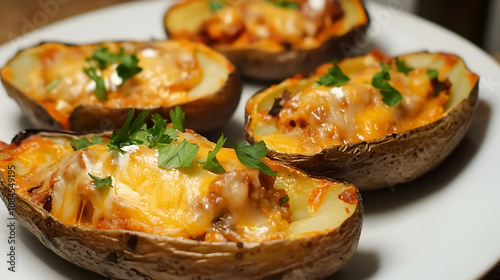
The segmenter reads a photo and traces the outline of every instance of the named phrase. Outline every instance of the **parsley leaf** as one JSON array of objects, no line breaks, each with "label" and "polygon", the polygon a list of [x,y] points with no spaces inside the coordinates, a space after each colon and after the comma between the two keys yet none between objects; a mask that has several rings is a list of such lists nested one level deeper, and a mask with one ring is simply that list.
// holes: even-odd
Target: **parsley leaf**
[{"label": "parsley leaf", "polygon": [[99,137],[101,136],[95,135],[97,136],[93,136],[90,141],[85,137],[83,137],[79,139],[71,139],[71,144],[72,148],[76,151],[77,150],[83,149],[96,144],[103,144],[102,139]]},{"label": "parsley leaf", "polygon": [[104,47],[100,45],[97,50],[95,50],[92,56],[86,59],[88,61],[95,61],[100,69],[103,70],[107,68],[109,63],[110,64],[116,63],[120,61],[124,55],[124,51],[121,47],[119,53],[110,53],[108,48]]},{"label": "parsley leaf", "polygon": [[350,79],[350,78],[344,74],[340,68],[337,64],[335,60],[331,63],[333,64],[332,68],[327,69],[328,73],[321,77],[320,78],[316,83],[320,85],[331,86],[335,85],[340,86],[345,83],[351,80]]},{"label": "parsley leaf", "polygon": [[280,206],[282,206],[289,201],[289,196],[287,195],[284,196],[279,199]]},{"label": "parsley leaf", "polygon": [[118,75],[122,80],[122,84],[127,80],[134,76],[142,71],[142,67],[138,67],[138,63],[139,61],[136,55],[134,54],[132,55],[122,55],[121,63],[116,69]]},{"label": "parsley leaf", "polygon": [[402,73],[406,75],[407,75],[414,69],[412,68],[407,66],[404,61],[400,61],[396,56],[396,63],[397,71]]},{"label": "parsley leaf", "polygon": [[46,91],[50,91],[54,89],[61,83],[62,79],[62,78],[63,77],[59,76],[48,84],[46,85],[45,89]]},{"label": "parsley leaf", "polygon": [[209,3],[209,7],[211,12],[214,13],[220,10],[225,7],[226,4],[219,0],[210,0]]},{"label": "parsley leaf", "polygon": [[382,62],[380,63],[382,71],[375,74],[372,79],[372,84],[375,88],[380,89],[380,92],[383,97],[382,100],[386,105],[390,106],[394,106],[399,104],[402,100],[402,94],[396,89],[390,85],[387,81],[390,80],[390,74],[386,65]]},{"label": "parsley leaf", "polygon": [[90,67],[88,68],[84,68],[84,72],[90,79],[94,81],[96,85],[95,92],[95,96],[98,98],[102,100],[107,100],[108,98],[107,92],[103,78],[101,76],[97,75],[96,69],[94,67]]},{"label": "parsley leaf", "polygon": [[195,144],[191,144],[185,139],[179,144],[158,144],[158,153],[159,155],[158,160],[159,166],[166,169],[184,167],[188,167],[194,161],[199,149],[199,146]]},{"label": "parsley leaf", "polygon": [[93,174],[88,173],[88,174],[93,181],[94,184],[96,188],[101,188],[107,186],[111,186],[112,188],[112,180],[111,176],[105,177],[106,178],[101,178],[91,175]]},{"label": "parsley leaf", "polygon": [[116,150],[122,153],[126,153],[120,148],[134,144],[141,144],[143,143],[138,143],[131,140],[130,136],[137,132],[145,124],[145,120],[149,114],[151,110],[146,110],[140,113],[138,117],[133,121],[134,111],[132,107],[128,113],[126,122],[125,123],[118,133],[113,132],[111,141],[107,145],[109,150]]},{"label": "parsley leaf", "polygon": [[184,132],[185,113],[182,110],[180,106],[176,106],[174,110],[170,110],[170,118],[173,125],[175,129],[179,131]]},{"label": "parsley leaf", "polygon": [[217,174],[221,174],[226,172],[222,165],[221,166],[217,159],[216,155],[223,146],[227,139],[222,135],[221,135],[217,142],[215,147],[213,151],[209,152],[205,161],[200,160],[199,163],[207,163],[202,167],[205,169]]},{"label": "parsley leaf", "polygon": [[[109,49],[100,45],[97,50],[95,50],[92,56],[86,59],[88,61],[94,61],[99,69],[102,70],[106,69],[108,65],[120,62],[116,69],[117,74],[122,79],[120,86],[127,80],[142,71],[142,68],[137,66],[139,61],[135,54],[131,55],[125,54],[122,47],[118,53],[110,53]],[[107,91],[103,78],[97,74],[95,67],[91,67],[87,68],[83,68],[88,77],[95,81],[96,85],[96,89],[95,94],[97,98],[104,100],[108,100]]]},{"label": "parsley leaf", "polygon": [[438,77],[439,72],[435,69],[427,69],[427,75],[428,75],[430,79],[437,79]]},{"label": "parsley leaf", "polygon": [[299,3],[291,1],[283,0],[267,0],[267,2],[286,9],[297,10],[301,7],[300,6]]},{"label": "parsley leaf", "polygon": [[238,141],[234,148],[237,156],[240,162],[244,165],[251,168],[258,168],[260,171],[269,176],[276,176],[277,172],[274,171],[261,160],[263,158],[267,155],[267,149],[264,141],[261,141],[251,146],[242,141]]}]

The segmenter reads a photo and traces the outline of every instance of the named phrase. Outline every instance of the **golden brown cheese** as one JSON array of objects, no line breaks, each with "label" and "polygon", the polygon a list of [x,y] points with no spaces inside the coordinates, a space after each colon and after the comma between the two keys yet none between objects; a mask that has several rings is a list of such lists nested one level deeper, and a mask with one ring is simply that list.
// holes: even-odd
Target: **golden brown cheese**
[{"label": "golden brown cheese", "polygon": [[[444,75],[456,62],[456,56],[441,54],[437,55],[445,58],[446,63],[435,69],[439,73],[438,78],[440,85],[428,75],[426,67],[416,67],[406,75],[398,71],[394,60],[376,51],[362,59],[365,66],[360,69],[347,60],[338,63],[340,67],[351,80],[341,86],[329,86],[319,85],[315,82],[333,65],[327,64],[318,68],[310,83],[289,97],[285,93],[282,97],[280,112],[275,116],[269,113],[269,109],[260,111],[252,117],[252,124],[257,132],[256,141],[264,140],[270,148],[285,152],[308,154],[314,154],[328,147],[376,139],[391,134],[419,127],[440,119],[445,111],[444,107],[449,98],[451,84]],[[381,70],[380,61],[384,61],[390,67],[389,71],[391,78],[388,83],[402,94],[402,101],[396,106],[389,106],[383,102],[381,92],[371,84],[373,76]],[[297,83],[304,76],[300,75],[288,81],[292,84]],[[247,106],[251,107],[255,104],[250,102]]]},{"label": "golden brown cheese", "polygon": [[[104,47],[108,48],[110,53],[118,53],[121,47],[126,54],[135,54],[139,60],[138,66],[142,68],[141,72],[122,83],[122,79],[118,75],[116,69],[119,63],[112,64],[104,70],[97,70],[99,75],[103,78],[108,95],[108,100],[99,99],[95,95],[96,83],[85,74],[83,69],[92,65],[87,60],[100,45],[81,45],[69,46],[57,43],[46,43],[20,52],[15,59],[2,69],[2,77],[44,106],[51,116],[65,128],[69,128],[68,118],[73,110],[80,105],[95,105],[110,108],[126,108],[131,107],[148,108],[162,106],[169,106],[183,104],[214,92],[217,88],[205,85],[201,88],[196,87],[202,83],[204,72],[209,70],[220,73],[220,80],[213,83],[219,87],[225,83],[229,72],[233,69],[229,62],[225,62],[224,69],[204,69],[205,62],[213,60],[221,61],[220,57],[210,57],[211,52],[204,46],[183,41],[154,41],[152,42],[107,42],[100,44]],[[48,86],[55,81],[55,87]]]},{"label": "golden brown cheese", "polygon": [[[284,173],[276,177],[267,176],[255,169],[246,167],[237,160],[234,150],[222,148],[216,157],[227,172],[219,175],[204,169],[196,161],[187,168],[165,169],[158,166],[158,151],[142,145],[133,145],[125,147],[126,154],[108,150],[105,144],[97,144],[75,151],[70,147],[68,138],[33,135],[18,144],[6,144],[0,141],[0,170],[6,177],[10,166],[15,166],[16,192],[49,212],[58,219],[67,224],[96,229],[120,229],[140,231],[155,234],[209,241],[248,241],[255,242],[304,235],[324,225],[324,220],[332,210],[339,212],[345,208],[355,211],[357,204],[339,203],[333,204],[322,201],[330,201],[350,186],[338,188],[335,182],[311,178],[307,179]],[[178,134],[177,143],[184,139],[201,147],[195,160],[206,158],[208,152],[214,149],[214,144],[192,132]],[[316,193],[321,192],[321,200],[310,199],[305,209],[314,209],[304,212],[290,210],[304,208],[294,202],[280,204],[280,199],[287,193],[283,190],[286,185],[297,185],[287,194],[293,197],[298,195],[314,197]],[[111,187],[96,188],[88,173],[101,178],[109,176],[113,179]],[[264,160],[272,169],[279,168],[274,162]],[[335,225],[338,217],[329,217],[329,224]],[[317,188],[311,188],[311,184],[317,184]],[[110,140],[103,137],[104,143]],[[341,214],[337,220],[343,220]]]},{"label": "golden brown cheese", "polygon": [[[208,8],[208,0],[190,0],[173,9],[181,9],[183,5],[199,5],[195,8],[199,11],[197,15],[201,27],[197,30],[192,30],[188,25],[181,31],[172,31],[175,38],[186,38],[203,42],[221,49],[225,47],[238,48],[261,48],[267,51],[280,51],[292,49],[308,49],[317,48],[328,38],[345,34],[349,30],[351,19],[340,20],[344,16],[342,5],[352,5],[351,9],[364,10],[361,1],[341,1],[341,5],[336,1],[320,1],[319,5],[307,0],[287,1],[296,4],[296,8],[285,8],[266,0],[235,0],[225,1],[223,7],[215,12],[210,12]],[[171,21],[179,20],[172,16]]]}]

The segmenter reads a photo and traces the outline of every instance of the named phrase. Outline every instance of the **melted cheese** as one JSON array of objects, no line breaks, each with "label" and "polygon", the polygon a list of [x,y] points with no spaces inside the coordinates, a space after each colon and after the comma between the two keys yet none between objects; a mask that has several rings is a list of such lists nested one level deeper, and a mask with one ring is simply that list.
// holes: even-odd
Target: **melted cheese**
[{"label": "melted cheese", "polygon": [[[435,121],[441,118],[444,112],[444,106],[449,97],[450,91],[446,89],[435,94],[426,67],[416,68],[406,75],[395,70],[395,66],[389,71],[391,78],[389,83],[401,93],[403,98],[402,102],[396,106],[389,106],[384,103],[379,89],[375,88],[371,83],[374,74],[381,71],[378,60],[374,60],[360,70],[350,71],[346,62],[344,71],[349,74],[351,80],[341,86],[319,86],[313,82],[303,88],[284,103],[277,117],[271,117],[266,110],[260,111],[254,119],[257,140],[264,140],[270,148],[284,152],[292,153],[315,154],[324,149],[332,146],[371,140],[383,137],[390,134],[415,128]],[[317,76],[310,79],[316,81],[319,77],[325,74],[328,67],[323,67],[318,70]]]},{"label": "melted cheese", "polygon": [[[69,128],[68,118],[74,109],[81,105],[92,105],[110,108],[123,108],[134,107],[149,108],[163,106],[172,106],[189,102],[217,92],[220,86],[224,84],[232,68],[229,62],[202,45],[182,41],[162,41],[164,42],[102,43],[104,47],[108,48],[110,53],[118,53],[122,46],[126,54],[136,54],[139,60],[138,66],[142,68],[141,72],[124,82],[117,74],[118,63],[110,65],[104,70],[96,69],[97,74],[103,78],[108,97],[106,101],[98,99],[95,95],[96,83],[85,74],[83,69],[92,66],[86,59],[92,56],[98,45],[66,46],[62,44],[48,43],[22,51],[2,70],[2,76],[26,94],[44,106],[51,116],[62,124],[64,128]],[[47,85],[59,79],[57,86],[47,90]]]},{"label": "melted cheese", "polygon": [[[208,10],[208,4],[206,0],[191,0],[174,7],[173,12],[167,18],[167,26],[171,26],[170,31],[175,38],[188,38],[204,42],[222,49],[227,47],[234,48],[262,48],[269,52],[293,49],[306,49],[317,48],[329,37],[342,35],[355,26],[365,23],[367,19],[364,13],[361,1],[340,1],[340,5],[335,1],[316,0],[312,1],[292,1],[298,5],[298,9],[284,8],[265,0],[233,0],[215,13],[211,12],[200,12],[200,5]],[[195,21],[199,22],[199,28],[194,28],[187,23],[179,25],[180,14],[183,8],[196,10],[200,18]],[[342,20],[344,13],[350,13],[349,17]],[[174,14],[177,8],[179,15]]]},{"label": "melted cheese", "polygon": [[[18,169],[19,194],[26,196],[40,206],[44,206],[49,196],[51,201],[51,214],[64,223],[91,228],[135,230],[154,234],[214,241],[258,241],[282,238],[289,224],[289,218],[282,217],[283,210],[279,203],[278,191],[262,183],[261,175],[258,170],[245,167],[237,159],[233,149],[222,149],[217,155],[218,160],[228,172],[218,175],[203,169],[201,164],[195,162],[188,167],[175,169],[164,169],[158,166],[158,150],[135,145],[125,147],[126,154],[118,154],[114,151],[108,151],[105,144],[91,146],[82,150],[72,151],[68,142],[61,144],[37,136],[25,141],[20,148],[7,145],[1,147],[0,169],[5,172],[10,164],[15,164]],[[196,160],[203,159],[214,148],[214,144],[192,133],[179,134],[178,143],[184,139],[201,146]],[[102,178],[110,176],[112,180],[112,187],[96,188],[89,174]],[[26,166],[26,171],[22,172],[21,166]]]}]

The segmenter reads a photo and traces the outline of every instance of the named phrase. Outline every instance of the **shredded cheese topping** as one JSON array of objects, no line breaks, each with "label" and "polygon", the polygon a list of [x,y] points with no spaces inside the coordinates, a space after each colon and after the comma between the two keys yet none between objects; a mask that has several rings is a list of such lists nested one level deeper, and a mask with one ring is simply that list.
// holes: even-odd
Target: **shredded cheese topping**
[{"label": "shredded cheese topping", "polygon": [[[96,82],[88,77],[82,70],[92,64],[86,60],[92,56],[99,45],[69,46],[56,43],[46,43],[20,52],[2,71],[2,77],[46,108],[49,114],[65,128],[69,128],[68,118],[75,108],[81,105],[92,105],[110,108],[125,108],[134,107],[147,108],[163,106],[172,106],[186,103],[213,93],[224,84],[232,68],[231,64],[220,55],[201,45],[184,41],[160,41],[156,42],[128,42],[118,43],[106,42],[100,46],[108,48],[110,53],[118,53],[121,47],[126,54],[135,54],[139,60],[138,66],[142,68],[141,72],[124,82],[117,74],[117,62],[103,70],[97,69],[96,74],[102,78],[108,95],[108,100],[103,100],[95,97]],[[224,66],[217,68],[218,72],[215,78],[212,73],[205,73],[208,66],[213,64]],[[52,87],[46,87],[55,80],[60,81]],[[200,90],[197,86],[204,83],[205,90]],[[210,78],[209,82],[204,80]]]},{"label": "shredded cheese topping", "polygon": [[[107,150],[106,143],[109,139],[103,138],[104,144],[96,144],[74,152],[67,138],[45,137],[35,135],[23,140],[20,145],[0,143],[0,172],[6,177],[9,166],[14,165],[16,172],[16,193],[43,208],[64,223],[94,229],[123,229],[211,242],[228,241],[240,242],[244,241],[257,242],[282,238],[290,238],[319,233],[336,228],[357,209],[357,197],[348,201],[342,198],[344,193],[352,191],[352,186],[323,179],[311,178],[295,170],[282,169],[277,177],[265,175],[258,170],[243,166],[236,157],[234,150],[222,148],[216,156],[227,172],[218,175],[202,168],[196,161],[188,167],[169,169],[159,168],[157,150],[141,145],[126,146],[127,152],[120,158],[112,151]],[[215,144],[191,132],[179,133],[178,143],[184,139],[201,147],[195,160],[204,159]],[[112,177],[112,185],[97,189],[88,173],[100,178]],[[281,205],[280,200],[285,195],[290,196],[290,201]]]},{"label": "shredded cheese topping", "polygon": [[[367,21],[361,1],[316,1],[299,0],[295,1],[284,1],[293,4],[293,8],[280,6],[280,1],[254,0],[235,0],[229,1],[220,9],[215,12],[201,13],[202,8],[194,8],[202,5],[208,11],[208,0],[191,0],[174,7],[171,12],[172,19],[167,18],[167,26],[173,38],[185,38],[203,42],[211,46],[223,49],[227,47],[236,48],[262,48],[269,52],[293,49],[306,49],[317,48],[327,39],[333,36],[339,36],[347,33],[350,29]],[[180,15],[183,8],[190,9],[190,4],[192,9],[198,11],[200,26],[195,30],[191,30],[190,23],[175,22],[180,16],[174,15],[178,10]],[[348,17],[343,17],[346,12],[350,13]]]},{"label": "shredded cheese topping", "polygon": [[[377,139],[393,133],[408,130],[428,124],[443,117],[444,107],[450,96],[451,85],[443,73],[451,68],[457,61],[455,56],[442,54],[447,64],[441,66],[440,80],[431,78],[426,67],[416,67],[406,74],[397,70],[394,59],[387,57],[380,53],[375,52],[365,57],[350,61],[348,59],[339,65],[349,77],[349,81],[340,85],[326,86],[315,83],[319,78],[326,73],[331,64],[318,68],[316,75],[308,79],[307,85],[287,99],[281,101],[279,114],[274,113],[270,115],[270,110],[258,110],[255,103],[264,104],[263,98],[271,98],[263,95],[250,102],[246,110],[253,111],[251,128],[257,141],[264,140],[269,148],[290,153],[315,154],[329,147]],[[389,67],[390,79],[388,83],[402,94],[402,101],[396,106],[388,106],[383,100],[383,96],[380,91],[372,85],[372,77],[381,70],[380,61],[385,61]],[[301,77],[288,80],[293,85],[297,84]]]}]

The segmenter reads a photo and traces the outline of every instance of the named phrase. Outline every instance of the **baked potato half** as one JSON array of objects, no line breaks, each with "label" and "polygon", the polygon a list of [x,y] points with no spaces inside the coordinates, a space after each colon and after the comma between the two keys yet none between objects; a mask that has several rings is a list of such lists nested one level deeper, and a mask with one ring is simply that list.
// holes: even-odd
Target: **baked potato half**
[{"label": "baked potato half", "polygon": [[169,38],[183,38],[204,43],[223,53],[232,61],[244,76],[261,80],[281,80],[296,74],[312,70],[317,66],[336,57],[345,57],[347,47],[354,44],[355,39],[365,32],[369,24],[369,18],[361,0],[280,1],[268,0],[230,0],[226,1],[212,0],[187,0],[173,6],[166,12],[164,20],[166,32]]},{"label": "baked potato half", "polygon": [[263,140],[267,145],[269,157],[282,163],[297,167],[311,174],[329,177],[355,184],[361,190],[377,189],[411,181],[434,168],[448,156],[465,135],[476,107],[478,98],[478,76],[467,69],[463,61],[455,55],[443,53],[417,53],[391,58],[376,50],[365,56],[346,59],[334,64],[326,64],[318,68],[314,74],[296,76],[255,94],[248,102],[246,108],[246,138],[251,143]]},{"label": "baked potato half", "polygon": [[187,117],[187,125],[201,132],[211,131],[223,125],[233,114],[239,101],[242,88],[241,79],[233,66],[224,56],[201,44],[185,41],[168,41],[136,42],[106,42],[88,45],[70,45],[58,43],[45,43],[19,51],[1,70],[1,79],[9,95],[17,101],[30,121],[38,128],[61,129],[84,132],[115,129],[124,125],[129,107],[136,108],[136,112],[149,109],[166,117],[170,109],[178,105],[182,107]]},{"label": "baked potato half", "polygon": [[[157,116],[154,128],[131,134],[126,133],[81,135],[52,131],[31,131],[19,133],[11,144],[0,142],[0,189],[5,205],[15,205],[10,214],[14,216],[47,247],[70,262],[113,279],[239,279],[319,279],[335,273],[350,259],[357,247],[361,229],[363,208],[358,190],[352,185],[325,178],[314,178],[296,169],[261,158],[259,169],[247,167],[240,162],[238,149],[221,148],[221,142],[214,144],[189,129],[183,132],[170,128],[159,129]],[[151,143],[119,145],[117,138],[148,139],[147,133],[156,133],[162,143],[152,148]],[[215,162],[224,169],[220,170],[207,167],[208,162]],[[190,163],[183,165],[176,161],[186,161],[186,154],[193,156]],[[254,148],[243,144],[245,152]],[[171,151],[183,145],[181,150]],[[173,142],[164,143],[167,138]]]}]

